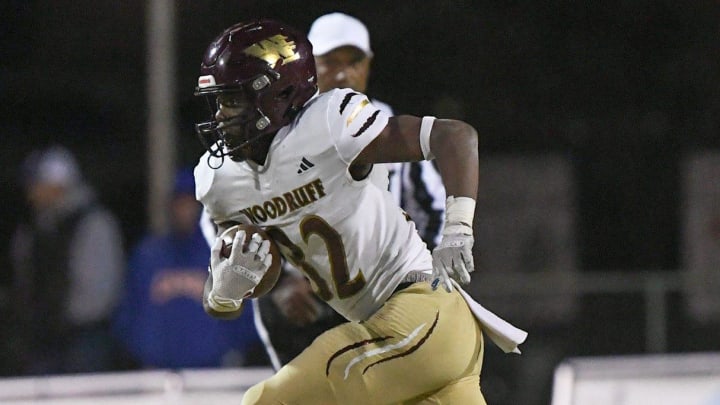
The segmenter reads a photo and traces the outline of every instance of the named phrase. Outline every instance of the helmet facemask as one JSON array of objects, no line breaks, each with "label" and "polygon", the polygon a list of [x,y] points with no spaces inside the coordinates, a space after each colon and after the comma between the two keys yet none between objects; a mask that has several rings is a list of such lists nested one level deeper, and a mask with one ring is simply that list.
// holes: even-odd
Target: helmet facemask
[{"label": "helmet facemask", "polygon": [[[267,75],[261,75],[251,80],[247,85],[235,87],[223,87],[219,86],[197,91],[195,95],[204,95],[210,112],[210,120],[196,124],[196,131],[202,143],[212,156],[219,157],[229,156],[235,160],[244,160],[248,154],[242,152],[264,136],[273,133],[268,130],[272,123],[269,117],[258,107],[258,100],[263,99],[263,89],[270,85],[270,80]],[[218,113],[221,109],[221,104],[226,117],[218,117]]]}]

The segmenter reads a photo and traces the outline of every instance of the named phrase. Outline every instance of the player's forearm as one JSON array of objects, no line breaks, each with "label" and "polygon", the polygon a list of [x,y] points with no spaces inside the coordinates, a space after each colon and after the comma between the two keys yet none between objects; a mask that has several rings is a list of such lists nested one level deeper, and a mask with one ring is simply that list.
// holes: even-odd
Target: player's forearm
[{"label": "player's forearm", "polygon": [[477,198],[479,178],[479,170],[478,135],[474,128],[466,123],[458,120],[435,119],[430,136],[430,148],[435,159],[448,196]]}]

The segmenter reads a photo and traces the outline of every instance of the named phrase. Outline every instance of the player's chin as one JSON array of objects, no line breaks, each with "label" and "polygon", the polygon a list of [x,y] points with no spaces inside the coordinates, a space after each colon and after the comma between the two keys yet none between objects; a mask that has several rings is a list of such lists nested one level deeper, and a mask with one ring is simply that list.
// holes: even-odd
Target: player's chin
[{"label": "player's chin", "polygon": [[[225,146],[231,157],[235,160],[244,160],[250,157],[252,150],[249,144],[245,143],[245,137],[240,135],[233,135],[229,133],[224,133]],[[243,145],[239,147],[235,145]]]},{"label": "player's chin", "polygon": [[239,162],[247,160],[251,158],[252,154],[252,148],[250,145],[246,145],[240,148],[229,148],[229,154],[232,159]]},{"label": "player's chin", "polygon": [[246,142],[247,137],[241,127],[236,125],[237,126],[230,126],[222,130],[223,137],[226,143],[230,145],[240,145]]}]

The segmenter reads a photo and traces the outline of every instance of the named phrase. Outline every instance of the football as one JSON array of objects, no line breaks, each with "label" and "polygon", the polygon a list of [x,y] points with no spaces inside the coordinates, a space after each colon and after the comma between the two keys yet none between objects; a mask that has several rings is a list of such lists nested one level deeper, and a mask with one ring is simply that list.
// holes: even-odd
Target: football
[{"label": "football", "polygon": [[277,245],[265,231],[262,227],[251,224],[239,224],[227,229],[222,235],[223,243],[220,255],[225,258],[229,258],[232,248],[232,242],[235,235],[239,230],[244,230],[248,236],[246,237],[243,249],[247,248],[251,236],[256,233],[260,235],[263,239],[270,241],[270,252],[272,255],[272,263],[258,285],[254,289],[253,293],[248,296],[248,298],[256,298],[266,294],[274,287],[277,282],[281,272],[281,257],[279,249]]}]

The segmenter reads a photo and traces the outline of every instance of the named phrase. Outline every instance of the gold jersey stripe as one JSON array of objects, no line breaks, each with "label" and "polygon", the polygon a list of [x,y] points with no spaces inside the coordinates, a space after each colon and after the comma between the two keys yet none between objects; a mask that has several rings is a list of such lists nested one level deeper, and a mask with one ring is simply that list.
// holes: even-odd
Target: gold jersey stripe
[{"label": "gold jersey stripe", "polygon": [[354,120],[361,111],[364,108],[370,103],[368,99],[364,99],[357,105],[355,107],[353,111],[350,115],[346,122],[346,126],[349,126]]}]

